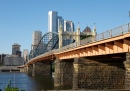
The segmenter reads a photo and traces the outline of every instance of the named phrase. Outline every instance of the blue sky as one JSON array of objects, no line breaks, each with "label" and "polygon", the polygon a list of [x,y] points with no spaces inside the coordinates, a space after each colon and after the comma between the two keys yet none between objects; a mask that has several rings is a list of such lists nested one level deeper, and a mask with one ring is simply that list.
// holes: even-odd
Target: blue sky
[{"label": "blue sky", "polygon": [[45,34],[48,30],[48,11],[57,11],[59,16],[61,16],[66,20],[71,20],[74,22],[76,29],[79,21],[80,22],[80,26],[82,31],[86,26],[88,26],[92,29],[95,22],[97,30],[97,34],[119,26],[127,23],[130,22],[129,14],[130,8],[130,0],[0,0],[0,53],[11,54],[12,52],[12,44],[17,43],[21,45],[21,51],[23,51],[23,49],[28,49],[30,52],[32,41],[32,35],[33,31],[38,30],[42,31],[42,34]]}]

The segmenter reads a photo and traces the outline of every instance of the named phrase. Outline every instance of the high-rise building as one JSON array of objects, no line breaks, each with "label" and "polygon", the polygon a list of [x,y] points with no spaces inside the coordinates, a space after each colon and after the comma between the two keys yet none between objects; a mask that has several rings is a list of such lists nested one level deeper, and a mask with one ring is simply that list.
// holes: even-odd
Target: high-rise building
[{"label": "high-rise building", "polygon": [[65,19],[64,24],[64,31],[74,31],[74,23],[71,21],[66,21]]},{"label": "high-rise building", "polygon": [[73,22],[68,20],[64,20],[61,16],[58,16],[58,13],[55,11],[49,11],[48,14],[48,32],[58,32],[59,26],[60,26],[60,22],[61,22],[63,29],[63,31],[74,31],[74,23]]},{"label": "high-rise building", "polygon": [[[63,29],[64,27],[64,19],[60,16],[58,16],[57,19],[57,23],[58,23],[57,27],[57,31],[59,29],[60,25],[61,22]],[[63,30],[64,32],[64,29]]]},{"label": "high-rise building", "polygon": [[48,32],[58,32],[59,26],[60,26],[60,22],[62,22],[62,26],[64,27],[64,19],[60,16],[58,16],[58,12],[54,11],[49,11],[48,14]]},{"label": "high-rise building", "polygon": [[40,31],[34,31],[32,37],[32,49],[35,49],[37,46],[42,37],[42,32]]},{"label": "high-rise building", "polygon": [[26,62],[27,60],[27,56],[29,55],[29,51],[26,49],[24,49],[23,52],[23,57]]},{"label": "high-rise building", "polygon": [[12,44],[12,55],[17,55],[21,56],[21,54],[20,47],[22,46],[16,43],[15,42],[13,46]]},{"label": "high-rise building", "polygon": [[57,32],[58,31],[57,28],[57,16],[58,18],[57,13],[56,11],[49,11],[48,14],[48,32]]}]

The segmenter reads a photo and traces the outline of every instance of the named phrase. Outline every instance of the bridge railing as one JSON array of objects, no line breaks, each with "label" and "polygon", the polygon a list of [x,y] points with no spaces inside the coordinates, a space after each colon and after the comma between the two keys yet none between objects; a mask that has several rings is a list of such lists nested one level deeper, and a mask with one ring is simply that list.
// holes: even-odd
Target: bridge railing
[{"label": "bridge railing", "polygon": [[75,48],[76,47],[87,44],[94,42],[99,41],[110,38],[125,34],[129,32],[130,32],[130,23],[123,25],[118,27],[104,32],[96,35],[96,36],[89,37],[85,39],[79,41],[68,45],[63,47],[60,49],[59,48],[59,52],[66,50]]}]

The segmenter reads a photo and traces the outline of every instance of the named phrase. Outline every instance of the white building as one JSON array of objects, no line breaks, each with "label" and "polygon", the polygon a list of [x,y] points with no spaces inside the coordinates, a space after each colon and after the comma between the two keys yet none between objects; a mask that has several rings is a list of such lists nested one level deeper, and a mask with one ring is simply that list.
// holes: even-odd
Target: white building
[{"label": "white building", "polygon": [[48,14],[48,32],[58,32],[57,27],[57,19],[58,15],[57,17],[57,12],[53,11],[49,11]]},{"label": "white building", "polygon": [[64,31],[74,31],[74,23],[71,21],[69,21],[65,20],[64,23]]},{"label": "white building", "polygon": [[29,55],[29,51],[26,49],[24,49],[23,52],[23,56],[24,60],[27,60],[27,56]]}]

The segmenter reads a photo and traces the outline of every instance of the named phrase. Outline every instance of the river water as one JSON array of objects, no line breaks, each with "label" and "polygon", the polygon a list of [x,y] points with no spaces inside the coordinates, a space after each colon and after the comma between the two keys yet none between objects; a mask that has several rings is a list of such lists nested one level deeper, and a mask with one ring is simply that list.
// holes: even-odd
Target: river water
[{"label": "river water", "polygon": [[41,76],[33,77],[29,76],[25,73],[15,72],[1,72],[0,75],[0,89],[2,89],[2,91],[4,91],[4,89],[9,81],[10,79],[11,81],[11,86],[21,88],[19,89],[23,89],[27,91],[35,91],[54,90],[54,89],[56,90],[60,89],[58,90],[63,89],[61,90],[71,89],[71,87],[54,87],[54,80],[52,76]]}]

